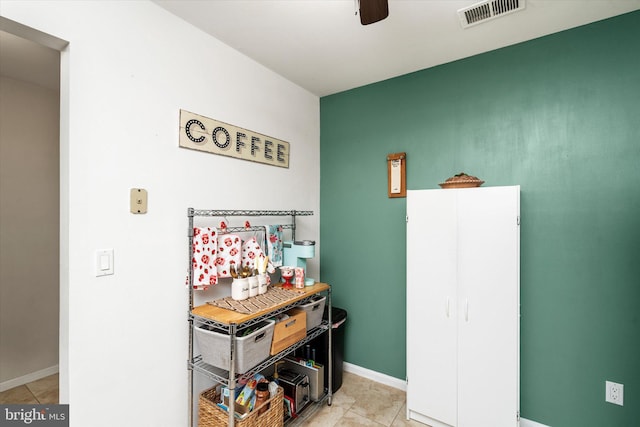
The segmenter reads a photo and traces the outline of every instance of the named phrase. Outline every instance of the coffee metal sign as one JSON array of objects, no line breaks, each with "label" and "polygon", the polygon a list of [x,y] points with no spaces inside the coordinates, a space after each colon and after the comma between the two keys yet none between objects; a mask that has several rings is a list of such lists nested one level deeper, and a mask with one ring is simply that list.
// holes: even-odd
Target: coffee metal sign
[{"label": "coffee metal sign", "polygon": [[289,143],[258,133],[186,111],[180,109],[180,125],[179,146],[182,147],[266,164],[276,166],[289,168]]}]

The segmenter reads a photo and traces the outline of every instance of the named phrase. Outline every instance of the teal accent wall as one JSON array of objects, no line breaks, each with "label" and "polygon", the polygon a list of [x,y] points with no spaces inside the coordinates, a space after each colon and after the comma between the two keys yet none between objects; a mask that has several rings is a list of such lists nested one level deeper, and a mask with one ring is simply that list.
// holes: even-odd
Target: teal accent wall
[{"label": "teal accent wall", "polygon": [[[640,10],[614,18],[330,96],[321,98],[321,279],[333,286],[333,304],[348,311],[344,355],[347,362],[402,379],[406,377],[405,362],[405,262],[406,200],[387,198],[387,154],[406,151],[408,189],[438,188],[438,183],[461,171],[483,178],[488,186],[521,184],[521,416],[554,427],[624,427],[638,424],[640,410]],[[606,379],[625,384],[625,407],[604,402]]]}]

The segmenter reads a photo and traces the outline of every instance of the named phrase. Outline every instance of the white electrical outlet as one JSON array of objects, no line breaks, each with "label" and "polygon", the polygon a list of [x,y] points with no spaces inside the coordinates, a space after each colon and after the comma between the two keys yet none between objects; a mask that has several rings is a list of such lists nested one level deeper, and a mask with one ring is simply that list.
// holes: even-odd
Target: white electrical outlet
[{"label": "white electrical outlet", "polygon": [[623,384],[619,384],[614,382],[605,381],[606,389],[605,401],[611,403],[623,406],[623,397],[624,393],[623,392],[624,388]]}]

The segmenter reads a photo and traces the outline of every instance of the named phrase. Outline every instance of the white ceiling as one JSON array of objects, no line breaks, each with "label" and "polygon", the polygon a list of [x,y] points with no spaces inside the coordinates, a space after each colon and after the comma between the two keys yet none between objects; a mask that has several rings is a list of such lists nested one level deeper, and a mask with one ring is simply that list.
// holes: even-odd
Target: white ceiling
[{"label": "white ceiling", "polygon": [[[457,10],[476,3],[476,0],[389,0],[389,18],[377,23],[362,27],[356,14],[356,0],[151,0],[157,4],[316,95],[324,96],[456,60],[621,14],[640,9],[640,0],[526,0],[526,9],[465,29],[459,24]],[[56,51],[0,31],[0,74],[56,89],[59,81],[59,56]]]},{"label": "white ceiling", "polygon": [[460,26],[457,10],[475,4],[477,0],[389,0],[389,17],[383,21],[366,26],[361,25],[356,12],[356,0],[152,0],[163,8],[180,17],[298,85],[319,96],[331,94],[438,65],[639,9],[640,0],[526,0],[526,9],[465,29]]}]

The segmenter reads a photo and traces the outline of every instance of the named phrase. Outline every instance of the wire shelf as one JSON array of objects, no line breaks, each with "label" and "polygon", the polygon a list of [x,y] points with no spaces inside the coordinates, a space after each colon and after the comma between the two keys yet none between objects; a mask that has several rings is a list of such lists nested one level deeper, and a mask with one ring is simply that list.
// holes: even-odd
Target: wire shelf
[{"label": "wire shelf", "polygon": [[[320,325],[308,332],[306,337],[280,352],[267,358],[259,364],[255,366],[250,370],[244,373],[236,375],[236,382],[246,378],[250,378],[256,373],[260,372],[282,359],[294,351],[328,330],[329,326],[328,322],[324,321]],[[202,361],[202,355],[197,355],[188,364],[189,368],[193,370],[201,373],[213,380],[222,384],[228,387],[230,379],[228,371],[208,364]]]},{"label": "wire shelf", "polygon": [[188,211],[188,216],[211,216],[216,217],[235,216],[309,216],[313,215],[313,211],[282,210],[208,210],[189,208]]},{"label": "wire shelf", "polygon": [[[312,300],[313,295],[238,324],[226,324],[192,314],[194,300],[193,281],[193,267],[192,263],[193,251],[194,217],[220,217],[226,220],[226,217],[255,217],[259,216],[284,217],[290,217],[290,224],[280,224],[283,229],[291,230],[291,238],[295,241],[296,217],[313,215],[313,211],[284,210],[209,210],[188,208],[188,258],[189,272],[187,282],[189,289],[189,310],[188,314],[189,332],[189,357],[187,361],[189,376],[189,409],[194,407],[193,373],[197,372],[214,381],[227,386],[235,385],[240,380],[248,378],[272,365],[308,342],[324,333],[329,333],[329,350],[331,350],[331,329],[328,322],[324,321],[317,327],[309,331],[306,337],[279,353],[269,357],[249,371],[241,374],[235,373],[234,367],[230,365],[229,370],[217,368],[204,362],[201,355],[194,355],[194,326],[199,325],[207,325],[228,331],[231,340],[235,340],[237,332],[272,317],[284,312],[297,305],[306,303]],[[223,233],[240,232],[265,231],[265,226],[252,226],[244,227],[240,226],[226,227]],[[190,427],[194,426],[193,412],[188,410],[188,423]],[[331,288],[328,289],[327,306],[331,314]],[[329,382],[331,382],[332,362],[328,361]],[[229,416],[229,426],[235,425],[235,420],[233,416]],[[331,405],[332,393],[329,386],[328,395],[328,400]],[[230,408],[232,413],[234,405],[232,401]]]},{"label": "wire shelf", "polygon": [[[265,314],[241,323],[242,324],[237,325],[237,331],[241,330],[259,323],[267,319],[274,317],[291,309],[299,305],[303,305],[309,303],[314,299],[315,295],[311,295],[293,302],[277,309],[274,309]],[[198,326],[202,325],[211,326],[220,329],[225,330],[230,333],[230,329],[232,325],[223,323],[207,318],[189,313],[190,318],[194,320],[194,326]]]}]

